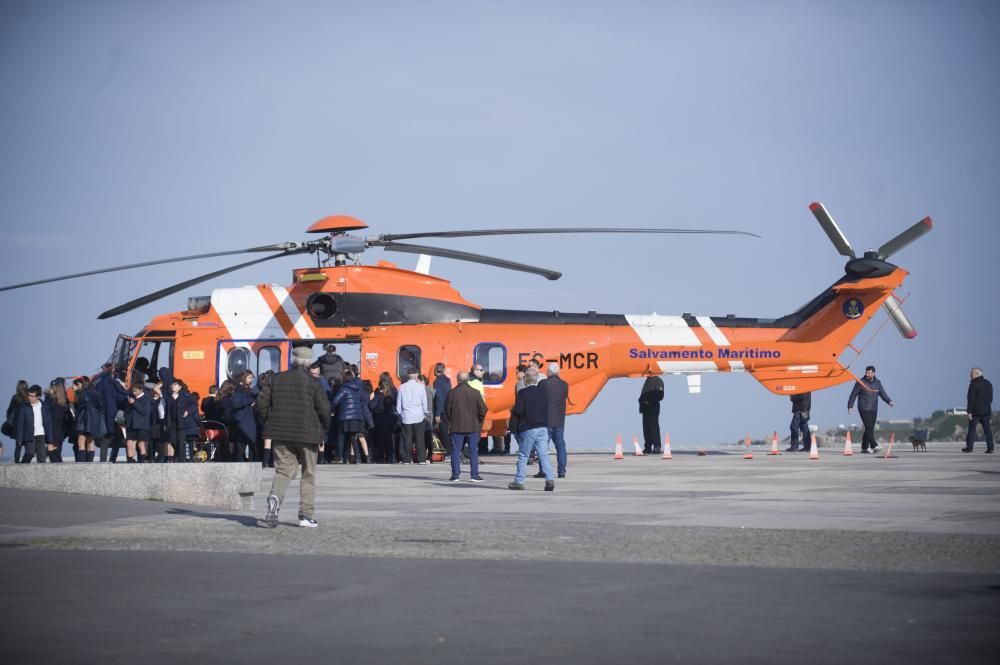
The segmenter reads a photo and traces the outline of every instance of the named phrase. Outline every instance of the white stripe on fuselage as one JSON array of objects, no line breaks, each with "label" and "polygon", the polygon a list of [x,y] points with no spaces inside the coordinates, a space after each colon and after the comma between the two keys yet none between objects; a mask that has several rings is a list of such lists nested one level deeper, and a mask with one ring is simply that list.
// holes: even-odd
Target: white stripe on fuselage
[{"label": "white stripe on fuselage", "polygon": [[282,286],[274,285],[271,289],[284,311],[291,321],[300,338],[305,339],[315,339],[315,335],[299,309],[290,296],[286,288]]},{"label": "white stripe on fuselage", "polygon": [[213,291],[211,300],[212,306],[226,328],[231,339],[243,340],[270,339],[282,339],[287,336],[257,287],[236,288],[218,289]]},{"label": "white stripe on fuselage", "polygon": [[632,315],[626,314],[625,318],[644,344],[648,346],[679,346],[700,347],[701,343],[682,316],[640,315]]},{"label": "white stripe on fuselage", "polygon": [[730,343],[723,333],[708,316],[697,316],[696,319],[712,340],[717,346],[729,346]]}]

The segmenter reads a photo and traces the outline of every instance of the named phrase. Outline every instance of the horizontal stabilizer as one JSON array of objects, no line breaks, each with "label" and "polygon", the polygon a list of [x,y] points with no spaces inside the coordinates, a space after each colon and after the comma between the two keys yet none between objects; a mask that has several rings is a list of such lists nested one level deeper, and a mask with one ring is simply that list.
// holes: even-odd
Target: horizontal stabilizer
[{"label": "horizontal stabilizer", "polygon": [[807,365],[795,365],[780,367],[769,367],[748,371],[752,376],[771,392],[780,395],[790,395],[819,390],[855,380],[853,374],[838,362]]}]

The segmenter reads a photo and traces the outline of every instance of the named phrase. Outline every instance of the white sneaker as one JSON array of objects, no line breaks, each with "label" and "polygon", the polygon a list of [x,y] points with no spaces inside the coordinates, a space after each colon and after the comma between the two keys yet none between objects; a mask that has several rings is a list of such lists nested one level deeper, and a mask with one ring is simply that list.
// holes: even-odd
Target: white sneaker
[{"label": "white sneaker", "polygon": [[881,446],[877,445],[875,447],[871,449],[873,453],[878,453],[882,451],[883,449]]},{"label": "white sneaker", "polygon": [[431,464],[431,461],[427,460],[424,461],[419,463],[419,464],[423,465],[427,465]]},{"label": "white sneaker", "polygon": [[301,527],[314,528],[318,527],[318,522],[311,518],[299,515],[299,526]]},{"label": "white sneaker", "polygon": [[278,521],[279,503],[278,499],[274,494],[267,497],[267,512],[263,521],[271,528],[277,527]]}]

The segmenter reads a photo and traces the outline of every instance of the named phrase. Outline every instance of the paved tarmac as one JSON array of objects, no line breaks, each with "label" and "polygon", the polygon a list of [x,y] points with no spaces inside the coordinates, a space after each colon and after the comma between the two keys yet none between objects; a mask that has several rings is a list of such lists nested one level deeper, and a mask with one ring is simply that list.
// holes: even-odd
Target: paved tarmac
[{"label": "paved tarmac", "polygon": [[672,459],[575,455],[554,493],[542,493],[542,481],[529,478],[525,492],[508,491],[514,457],[486,458],[483,485],[448,483],[448,464],[320,466],[316,530],[294,527],[298,483],[292,484],[278,529],[259,527],[260,511],[243,512],[129,500],[0,489],[0,652],[5,663],[116,662],[268,662],[324,660],[355,663],[499,663],[525,659],[580,663],[745,662],[994,662],[1000,646],[1000,455],[961,455],[956,444],[888,459],[823,451],[818,462],[799,455],[677,455]]}]

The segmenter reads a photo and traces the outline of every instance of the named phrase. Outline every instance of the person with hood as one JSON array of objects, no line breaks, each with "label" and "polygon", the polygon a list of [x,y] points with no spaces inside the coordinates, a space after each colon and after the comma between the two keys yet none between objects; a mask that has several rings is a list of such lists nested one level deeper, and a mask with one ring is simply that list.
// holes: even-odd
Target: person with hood
[{"label": "person with hood", "polygon": [[[362,383],[349,368],[343,371],[343,381],[331,403],[331,409],[339,421],[345,450],[341,456],[343,463],[356,464],[362,452],[365,460],[372,462],[364,435],[368,428],[372,428],[374,424],[367,397],[362,390]],[[361,451],[357,450],[360,442]]]},{"label": "person with hood", "polygon": [[333,344],[328,344],[324,346],[325,352],[316,362],[320,369],[320,373],[329,383],[334,391],[338,385],[344,381],[345,360],[336,353],[336,346]]},{"label": "person with hood", "polygon": [[14,425],[15,441],[26,450],[20,463],[27,464],[37,457],[37,463],[44,463],[46,459],[46,451],[52,440],[52,424],[50,411],[42,401],[42,390],[40,386],[34,385],[29,388],[27,395],[27,402],[19,404],[15,416]]},{"label": "person with hood", "polygon": [[972,452],[975,438],[977,423],[981,425],[986,443],[986,453],[994,453],[994,442],[990,422],[992,411],[993,390],[992,385],[984,376],[981,368],[975,367],[970,370],[970,383],[967,393],[967,411],[969,419],[969,425],[965,447],[961,452]]},{"label": "person with hood", "polygon": [[848,401],[848,413],[852,412],[855,401],[858,398],[858,409],[864,426],[864,430],[861,447],[861,452],[866,454],[879,452],[881,450],[874,437],[874,430],[877,419],[878,399],[880,398],[892,407],[894,402],[889,398],[880,381],[875,375],[875,366],[868,365],[866,369],[864,376],[855,383]]}]

